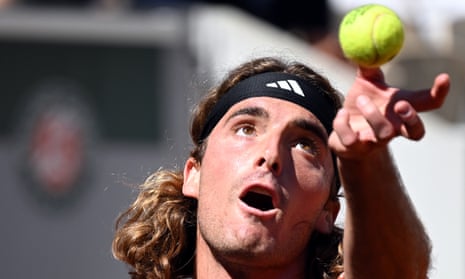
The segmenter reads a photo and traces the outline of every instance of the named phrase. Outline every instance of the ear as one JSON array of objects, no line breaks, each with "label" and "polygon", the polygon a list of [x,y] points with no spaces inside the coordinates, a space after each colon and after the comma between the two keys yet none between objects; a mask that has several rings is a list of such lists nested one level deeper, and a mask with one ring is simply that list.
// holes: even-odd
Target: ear
[{"label": "ear", "polygon": [[183,175],[184,179],[182,190],[183,194],[188,197],[197,198],[198,198],[200,174],[200,167],[198,163],[194,158],[190,157],[185,163]]},{"label": "ear", "polygon": [[334,223],[339,212],[340,208],[340,204],[338,200],[328,200],[316,222],[315,229],[321,233],[326,234],[330,234],[334,226]]}]

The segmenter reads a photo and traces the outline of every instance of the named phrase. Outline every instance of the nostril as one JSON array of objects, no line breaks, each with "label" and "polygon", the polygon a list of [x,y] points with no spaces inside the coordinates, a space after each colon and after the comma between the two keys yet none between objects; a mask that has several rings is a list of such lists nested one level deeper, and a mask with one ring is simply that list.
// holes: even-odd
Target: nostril
[{"label": "nostril", "polygon": [[270,159],[269,161],[262,157],[258,161],[258,166],[262,167],[263,166],[267,167],[268,168],[273,172],[279,172],[279,170],[280,166],[278,162],[275,161],[273,162],[272,163]]},{"label": "nostril", "polygon": [[274,163],[271,165],[271,169],[275,172],[277,172],[279,170],[279,166],[278,163],[274,162],[276,163]]}]

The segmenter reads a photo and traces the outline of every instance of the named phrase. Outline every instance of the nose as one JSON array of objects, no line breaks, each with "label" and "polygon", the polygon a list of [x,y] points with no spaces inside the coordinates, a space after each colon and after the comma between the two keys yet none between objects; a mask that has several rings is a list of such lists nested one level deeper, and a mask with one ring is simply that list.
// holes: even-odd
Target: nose
[{"label": "nose", "polygon": [[268,142],[262,150],[258,157],[257,162],[257,166],[262,167],[264,167],[268,169],[276,175],[280,174],[282,170],[282,164],[283,166],[281,155],[279,144],[280,143],[274,143]]}]

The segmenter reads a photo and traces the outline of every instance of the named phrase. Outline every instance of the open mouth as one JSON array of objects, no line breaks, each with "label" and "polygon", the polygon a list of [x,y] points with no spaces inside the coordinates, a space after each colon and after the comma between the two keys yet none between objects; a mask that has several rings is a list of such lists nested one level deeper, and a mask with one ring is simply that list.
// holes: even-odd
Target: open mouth
[{"label": "open mouth", "polygon": [[240,199],[249,206],[260,210],[263,211],[274,209],[272,198],[269,194],[262,193],[254,191],[249,191]]}]

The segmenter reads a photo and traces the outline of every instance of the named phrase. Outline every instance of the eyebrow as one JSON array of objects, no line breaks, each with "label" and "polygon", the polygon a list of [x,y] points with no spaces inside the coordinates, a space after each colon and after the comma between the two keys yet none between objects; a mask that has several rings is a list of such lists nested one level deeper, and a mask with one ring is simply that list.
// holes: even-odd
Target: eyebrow
[{"label": "eyebrow", "polygon": [[240,109],[231,114],[226,121],[227,122],[231,119],[238,116],[243,115],[247,115],[254,116],[267,119],[269,118],[269,114],[268,113],[264,108],[258,107],[247,107]]},{"label": "eyebrow", "polygon": [[326,144],[327,144],[328,136],[323,128],[316,124],[316,123],[309,121],[305,119],[297,119],[293,121],[292,121],[290,125],[292,127],[296,127],[304,130],[316,135],[318,137]]}]

